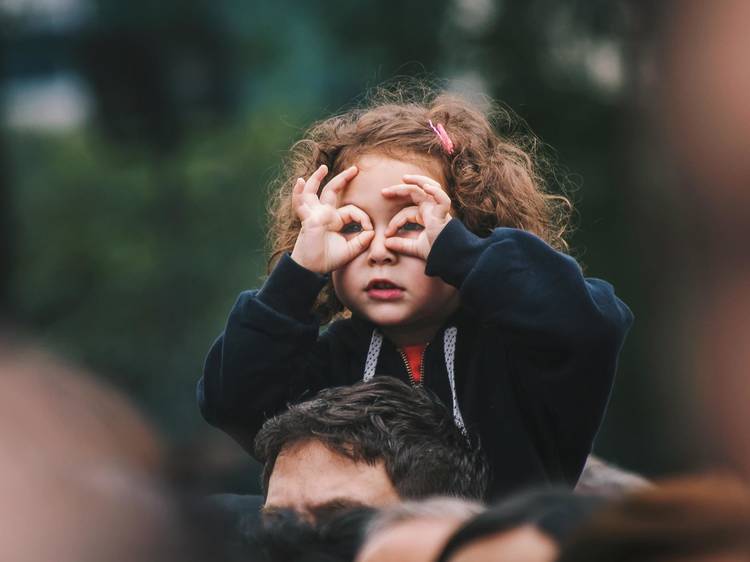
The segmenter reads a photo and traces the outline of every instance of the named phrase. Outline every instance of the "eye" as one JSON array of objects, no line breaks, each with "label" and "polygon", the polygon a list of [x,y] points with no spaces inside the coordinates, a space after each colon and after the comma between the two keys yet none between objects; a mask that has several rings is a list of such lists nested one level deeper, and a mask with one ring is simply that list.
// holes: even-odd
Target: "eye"
[{"label": "eye", "polygon": [[408,222],[399,227],[399,231],[410,232],[419,232],[425,228],[420,224],[415,222]]},{"label": "eye", "polygon": [[362,227],[360,223],[354,222],[350,222],[343,226],[339,233],[344,234],[349,234],[362,232]]}]

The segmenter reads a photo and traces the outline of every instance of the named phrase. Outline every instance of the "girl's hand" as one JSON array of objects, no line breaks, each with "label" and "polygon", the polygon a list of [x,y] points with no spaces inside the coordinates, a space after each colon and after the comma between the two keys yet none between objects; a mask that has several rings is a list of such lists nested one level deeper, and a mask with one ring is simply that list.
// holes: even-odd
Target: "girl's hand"
[{"label": "girl's hand", "polygon": [[404,184],[383,188],[382,193],[384,197],[408,197],[415,205],[403,209],[393,217],[386,231],[385,246],[393,251],[417,257],[426,260],[434,241],[451,218],[450,212],[451,201],[448,195],[434,179],[422,175],[404,175]]},{"label": "girl's hand", "polygon": [[359,170],[353,166],[336,175],[323,189],[319,198],[317,192],[321,182],[328,172],[327,166],[323,165],[314,172],[306,182],[302,177],[298,179],[293,189],[292,198],[292,207],[302,223],[291,257],[300,265],[312,271],[322,274],[326,274],[343,266],[361,253],[368,247],[374,236],[373,228],[369,217],[361,209],[351,204],[340,208],[336,207],[339,195]]}]

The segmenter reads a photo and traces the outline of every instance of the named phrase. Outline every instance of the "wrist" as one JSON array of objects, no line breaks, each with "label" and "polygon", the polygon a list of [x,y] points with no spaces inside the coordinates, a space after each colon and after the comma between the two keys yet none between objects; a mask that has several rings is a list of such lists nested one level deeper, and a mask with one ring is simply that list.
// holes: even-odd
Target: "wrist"
[{"label": "wrist", "polygon": [[328,272],[319,267],[316,267],[315,263],[304,256],[304,252],[300,251],[295,247],[290,255],[290,257],[296,264],[309,271],[320,275],[324,275],[328,273]]},{"label": "wrist", "polygon": [[431,249],[433,245],[437,239],[451,220],[451,216],[447,214],[445,221],[440,224],[434,226],[428,230],[427,234],[427,238]]}]

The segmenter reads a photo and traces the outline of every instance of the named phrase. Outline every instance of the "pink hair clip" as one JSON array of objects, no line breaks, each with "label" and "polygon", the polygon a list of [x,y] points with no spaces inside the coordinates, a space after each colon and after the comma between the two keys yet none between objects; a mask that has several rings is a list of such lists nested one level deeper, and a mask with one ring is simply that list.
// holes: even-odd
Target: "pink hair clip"
[{"label": "pink hair clip", "polygon": [[436,127],[430,119],[429,121],[429,126],[435,133],[438,137],[445,152],[449,155],[453,154],[454,150],[454,144],[445,129],[441,123],[438,123]]}]

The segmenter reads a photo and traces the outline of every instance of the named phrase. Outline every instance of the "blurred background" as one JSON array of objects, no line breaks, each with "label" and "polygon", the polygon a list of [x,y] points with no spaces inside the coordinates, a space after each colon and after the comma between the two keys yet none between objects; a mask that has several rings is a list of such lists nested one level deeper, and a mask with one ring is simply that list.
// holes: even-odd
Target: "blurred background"
[{"label": "blurred background", "polygon": [[203,458],[214,491],[255,491],[258,481],[244,454],[199,418],[193,391],[206,353],[240,290],[258,285],[264,273],[264,215],[266,190],[286,149],[311,122],[345,106],[370,87],[399,75],[442,78],[450,88],[473,96],[487,95],[512,107],[556,154],[559,165],[576,187],[572,194],[577,211],[571,247],[590,275],[610,280],[637,317],[623,353],[610,409],[595,448],[602,457],[652,477],[700,468],[719,459],[699,412],[701,396],[683,353],[692,344],[680,335],[692,316],[684,304],[689,286],[689,236],[697,227],[680,191],[674,153],[664,148],[665,66],[672,12],[666,4],[634,1],[518,0],[330,0],[326,2],[243,0],[0,0],[0,306],[6,326],[93,370],[129,395],[185,455]]}]

